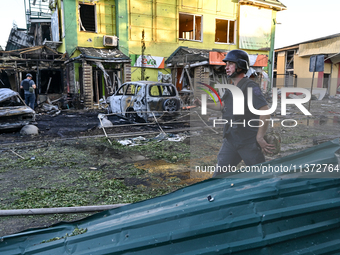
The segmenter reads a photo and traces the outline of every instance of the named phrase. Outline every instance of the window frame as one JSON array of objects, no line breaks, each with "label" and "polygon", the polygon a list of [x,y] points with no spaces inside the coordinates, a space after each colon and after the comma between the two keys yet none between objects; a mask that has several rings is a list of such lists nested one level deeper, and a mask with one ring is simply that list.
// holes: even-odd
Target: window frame
[{"label": "window frame", "polygon": [[[203,15],[193,14],[191,13],[179,12],[178,21],[179,22],[178,33],[177,35],[179,40],[188,41],[204,42],[203,41]],[[182,38],[179,37],[180,27],[180,15],[188,15],[193,16],[193,38],[197,37],[195,36],[196,34],[194,33],[196,24],[196,17],[200,17],[201,19],[200,31],[200,35],[201,39],[200,40],[194,39],[186,39],[182,37]]]},{"label": "window frame", "polygon": [[[79,18],[78,23],[79,21],[78,27],[80,32],[81,32],[98,33],[97,18],[97,11],[96,4],[79,3],[77,4],[79,5],[78,12]],[[80,20],[83,24],[83,22],[81,18],[80,10],[82,5],[85,6],[83,5],[89,6],[93,6],[94,10],[93,9],[94,13],[94,21],[95,31],[91,31],[87,30],[84,31],[81,27],[82,27],[80,23]]]},{"label": "window frame", "polygon": [[[237,20],[232,19],[216,18],[215,19],[215,38],[214,40],[216,44],[236,44],[237,30]],[[216,39],[217,20],[221,20],[228,21],[227,40],[227,42],[217,42]],[[233,27],[234,33],[234,38],[233,42],[229,42],[230,23],[232,20],[234,23],[234,29]]]},{"label": "window frame", "polygon": [[[151,97],[175,97],[177,96],[176,89],[173,85],[167,84],[150,84],[148,90],[148,95]],[[163,92],[160,87],[168,87],[166,88],[171,90],[172,91],[167,91],[171,94],[169,95],[163,95]],[[159,94],[157,95],[152,95],[151,90],[155,85],[158,89]]]},{"label": "window frame", "polygon": [[125,84],[127,85],[122,85],[117,91],[115,95],[116,96],[121,96],[125,95],[125,90],[126,92],[127,86],[130,84]]},{"label": "window frame", "polygon": [[[135,96],[137,91],[137,89],[136,89],[138,85],[134,84],[130,83],[132,84],[128,84],[124,93],[124,95],[129,96]],[[130,91],[134,90],[134,92],[133,93]]]}]

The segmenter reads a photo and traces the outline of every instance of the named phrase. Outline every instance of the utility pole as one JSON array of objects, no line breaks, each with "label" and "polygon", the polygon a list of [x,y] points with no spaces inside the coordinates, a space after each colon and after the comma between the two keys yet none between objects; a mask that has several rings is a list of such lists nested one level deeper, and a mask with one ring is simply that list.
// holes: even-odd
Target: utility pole
[{"label": "utility pole", "polygon": [[146,48],[145,46],[144,33],[144,29],[143,29],[142,33],[142,37],[141,44],[142,42],[141,55],[141,80],[145,80],[145,75],[144,60],[144,53]]}]

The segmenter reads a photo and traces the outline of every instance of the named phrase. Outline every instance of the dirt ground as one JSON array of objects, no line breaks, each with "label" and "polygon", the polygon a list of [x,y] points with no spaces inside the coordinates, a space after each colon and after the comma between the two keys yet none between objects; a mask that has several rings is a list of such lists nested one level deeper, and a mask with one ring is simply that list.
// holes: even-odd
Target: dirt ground
[{"label": "dirt ground", "polygon": [[[217,134],[208,128],[199,130],[183,131],[191,125],[182,121],[175,125],[169,123],[161,125],[163,132],[169,133],[178,127],[182,130],[177,132],[188,137],[181,142],[161,141],[154,138],[162,131],[158,125],[142,125],[128,126],[128,122],[115,116],[108,117],[116,127],[104,129],[110,137],[110,142],[105,138],[103,130],[98,128],[99,122],[97,116],[101,111],[96,110],[88,111],[66,110],[54,117],[46,114],[37,115],[37,125],[40,134],[33,137],[21,136],[19,132],[0,133],[0,209],[5,210],[11,209],[44,208],[125,203],[132,203],[168,193],[180,188],[211,177],[208,173],[193,177],[190,172],[190,162],[197,159],[201,164],[214,165],[221,141],[221,131]],[[316,143],[339,137],[340,115],[340,100],[328,98],[320,101],[313,100],[311,104],[311,117],[307,118],[295,107],[289,107],[287,116],[280,116],[279,108],[272,117],[279,119],[271,129],[281,133],[281,152],[277,155],[265,158],[269,160],[291,154],[312,146]],[[80,214],[0,217],[0,237],[32,228],[45,227],[61,221],[73,221],[90,215],[90,213]],[[128,138],[123,134],[134,134],[134,137],[142,136],[151,140],[139,146],[123,146],[117,141]],[[284,127],[279,122],[285,119],[295,119],[298,123],[297,127]],[[219,116],[218,112],[209,112],[209,116]],[[212,121],[206,118],[207,123],[211,125]],[[197,139],[199,144],[192,145]]]}]

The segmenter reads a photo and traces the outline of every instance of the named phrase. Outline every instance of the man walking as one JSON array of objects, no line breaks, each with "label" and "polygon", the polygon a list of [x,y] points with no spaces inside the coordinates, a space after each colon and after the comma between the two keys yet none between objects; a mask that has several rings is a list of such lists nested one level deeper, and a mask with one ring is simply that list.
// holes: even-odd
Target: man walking
[{"label": "man walking", "polygon": [[[256,115],[251,112],[248,107],[248,87],[252,88],[253,105],[256,110],[269,110],[268,105],[263,95],[259,86],[248,78],[245,75],[249,68],[249,56],[245,51],[239,50],[231,50],[223,60],[226,64],[225,70],[228,77],[233,83],[233,85],[238,87],[244,93],[244,115],[233,115],[233,95],[228,89],[222,97],[223,104],[222,115],[223,119],[228,121],[224,128],[223,137],[223,142],[217,157],[218,171],[214,172],[213,178],[225,172],[223,169],[229,169],[236,166],[243,160],[246,165],[253,165],[265,162],[265,158],[263,153],[269,153],[274,149],[273,145],[269,144],[264,140],[264,136],[268,127],[270,115]],[[208,103],[208,107],[215,110],[220,110],[218,105]],[[250,119],[252,124],[247,123]]]},{"label": "man walking", "polygon": [[34,81],[32,80],[32,76],[29,72],[26,76],[26,80],[25,78],[21,83],[20,88],[23,89],[24,89],[25,99],[25,103],[29,106],[34,110],[35,102],[35,93],[36,85]]}]

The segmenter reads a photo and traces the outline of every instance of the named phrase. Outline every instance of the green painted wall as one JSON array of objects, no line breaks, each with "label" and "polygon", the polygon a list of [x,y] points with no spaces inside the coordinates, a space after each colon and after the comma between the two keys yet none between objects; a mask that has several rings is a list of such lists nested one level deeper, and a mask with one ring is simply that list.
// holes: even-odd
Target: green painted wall
[{"label": "green painted wall", "polygon": [[[215,43],[215,36],[216,19],[236,20],[239,25],[239,6],[237,1],[225,0],[177,0],[173,1],[163,0],[126,0],[129,14],[128,21],[129,26],[128,29],[129,33],[128,40],[130,54],[141,54],[141,42],[143,28],[145,33],[145,47],[146,45],[145,55],[164,57],[168,57],[180,46],[185,46],[190,48],[205,49],[221,49],[226,51],[238,48],[238,29],[237,29],[235,43]],[[202,15],[202,40],[196,41],[183,40],[179,39],[179,13]],[[157,80],[158,70],[166,74],[171,70],[146,68],[146,76],[150,76],[148,80]],[[139,80],[141,76],[140,68],[132,67],[132,80]],[[249,49],[248,54],[269,54],[269,51],[250,51]]]},{"label": "green painted wall", "polygon": [[[97,32],[80,31],[79,24],[79,11],[76,12],[76,21],[78,25],[77,32],[78,42],[78,46],[82,47],[86,47],[105,48],[103,45],[103,35],[117,35],[116,22],[115,15],[116,17],[116,7],[115,0],[100,0],[95,2],[96,18],[97,21],[96,26]],[[83,3],[86,4],[93,5],[91,1],[87,0],[88,1],[77,1],[81,4]],[[111,46],[107,48],[112,48]]]},{"label": "green painted wall", "polygon": [[[63,44],[57,49],[61,52],[67,52],[72,58],[76,47],[84,47],[107,48],[103,46],[103,35],[117,35],[116,12],[116,0],[100,0],[96,1],[84,0],[75,0],[58,0],[57,4],[59,9],[60,25],[64,27],[65,31],[65,36],[62,40]],[[86,4],[95,6],[96,18],[96,32],[84,31],[80,31],[78,4]],[[119,13],[126,11],[126,6],[118,13],[122,16],[127,18],[127,14],[124,15]],[[122,34],[127,33],[127,24],[125,30],[121,32]],[[64,9],[61,10],[62,3],[63,2]],[[126,38],[122,40],[126,43]],[[64,15],[62,12],[65,10]]]},{"label": "green painted wall", "polygon": [[119,48],[124,54],[128,56],[129,55],[128,30],[128,15],[127,0],[115,0],[116,8],[116,21],[117,35],[119,39]]},{"label": "green painted wall", "polygon": [[66,51],[69,55],[74,51],[78,44],[77,32],[78,28],[76,20],[77,10],[77,1],[71,0],[65,0],[63,1],[64,9],[64,15],[65,21],[64,19],[65,37],[63,40],[64,46]]}]

